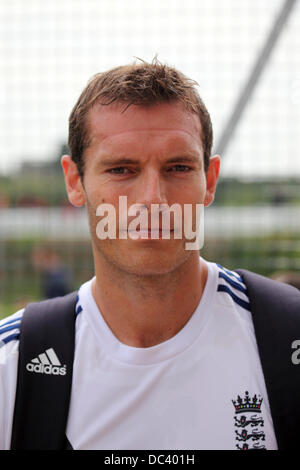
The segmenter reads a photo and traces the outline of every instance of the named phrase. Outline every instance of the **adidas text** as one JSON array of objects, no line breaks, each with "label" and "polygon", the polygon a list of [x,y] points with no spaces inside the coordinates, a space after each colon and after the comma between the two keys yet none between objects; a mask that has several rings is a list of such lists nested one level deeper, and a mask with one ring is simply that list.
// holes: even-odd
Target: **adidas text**
[{"label": "adidas text", "polygon": [[60,367],[51,365],[39,364],[28,363],[25,368],[30,372],[42,373],[50,375],[66,375],[66,366],[64,366]]}]

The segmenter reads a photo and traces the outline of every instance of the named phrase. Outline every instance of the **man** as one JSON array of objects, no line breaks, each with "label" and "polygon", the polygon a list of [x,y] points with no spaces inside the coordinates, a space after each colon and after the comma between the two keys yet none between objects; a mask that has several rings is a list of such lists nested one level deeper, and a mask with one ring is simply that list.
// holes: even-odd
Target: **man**
[{"label": "man", "polygon": [[[152,208],[192,205],[192,226],[196,225],[195,207],[200,204],[207,208],[213,201],[219,174],[220,156],[211,156],[212,132],[210,117],[192,82],[175,69],[154,62],[120,67],[95,76],[83,91],[70,116],[69,145],[71,154],[61,157],[69,200],[74,206],[86,205],[88,212],[96,276],[79,288],[77,306],[75,350],[71,396],[66,434],[71,449],[277,449],[277,445],[266,386],[258,351],[247,292],[243,280],[237,273],[199,257],[199,250],[186,250],[187,237],[175,238],[175,216],[170,225],[170,238],[165,238],[161,215],[155,227],[150,216]],[[5,357],[1,372],[1,394],[6,398],[0,402],[0,446],[8,449],[10,445],[15,395],[19,332],[23,310],[1,323],[0,331]],[[128,212],[128,224],[124,226],[119,203],[121,197],[125,197],[129,207],[137,203],[147,214],[148,228],[143,227],[131,237],[129,226],[133,219]],[[99,237],[100,206],[106,204],[116,208],[116,237]],[[33,358],[31,371],[39,360]]]},{"label": "man", "polygon": [[59,296],[63,296],[71,292],[70,271],[65,267],[56,251],[50,246],[37,246],[33,251],[31,257],[34,268],[41,273],[41,290],[42,298],[54,298]]}]

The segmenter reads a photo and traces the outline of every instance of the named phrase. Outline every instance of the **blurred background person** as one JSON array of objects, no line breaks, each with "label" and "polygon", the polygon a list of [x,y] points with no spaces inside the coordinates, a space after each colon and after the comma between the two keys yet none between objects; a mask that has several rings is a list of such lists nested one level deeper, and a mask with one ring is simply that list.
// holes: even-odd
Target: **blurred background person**
[{"label": "blurred background person", "polygon": [[52,247],[46,246],[37,246],[32,253],[32,262],[35,269],[41,272],[41,296],[44,298],[52,298],[65,295],[72,291],[71,275],[69,270],[62,262],[59,255]]}]

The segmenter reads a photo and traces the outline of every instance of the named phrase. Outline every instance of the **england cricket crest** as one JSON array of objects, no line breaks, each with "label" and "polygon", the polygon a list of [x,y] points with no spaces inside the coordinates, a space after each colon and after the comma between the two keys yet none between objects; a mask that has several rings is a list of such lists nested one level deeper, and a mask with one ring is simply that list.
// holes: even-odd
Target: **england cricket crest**
[{"label": "england cricket crest", "polygon": [[261,410],[263,399],[260,395],[255,395],[251,399],[247,390],[243,399],[238,395],[236,400],[232,400],[235,410],[234,421],[236,440],[237,441],[236,448],[239,450],[266,450],[264,443],[265,439],[264,426],[264,421],[261,414]]}]

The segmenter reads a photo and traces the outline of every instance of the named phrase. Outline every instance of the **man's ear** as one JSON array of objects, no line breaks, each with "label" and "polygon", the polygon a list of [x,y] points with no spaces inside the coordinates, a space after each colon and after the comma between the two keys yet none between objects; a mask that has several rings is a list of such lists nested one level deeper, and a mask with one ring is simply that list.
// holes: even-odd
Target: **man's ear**
[{"label": "man's ear", "polygon": [[64,173],[66,188],[69,200],[72,205],[76,207],[80,207],[84,205],[86,201],[85,196],[84,190],[79,172],[76,164],[69,155],[63,155],[61,159],[61,163]]},{"label": "man's ear", "polygon": [[209,161],[209,166],[206,175],[206,193],[204,202],[204,206],[207,207],[213,202],[217,185],[219,175],[220,167],[220,156],[218,155],[214,155],[216,156],[211,157]]}]

